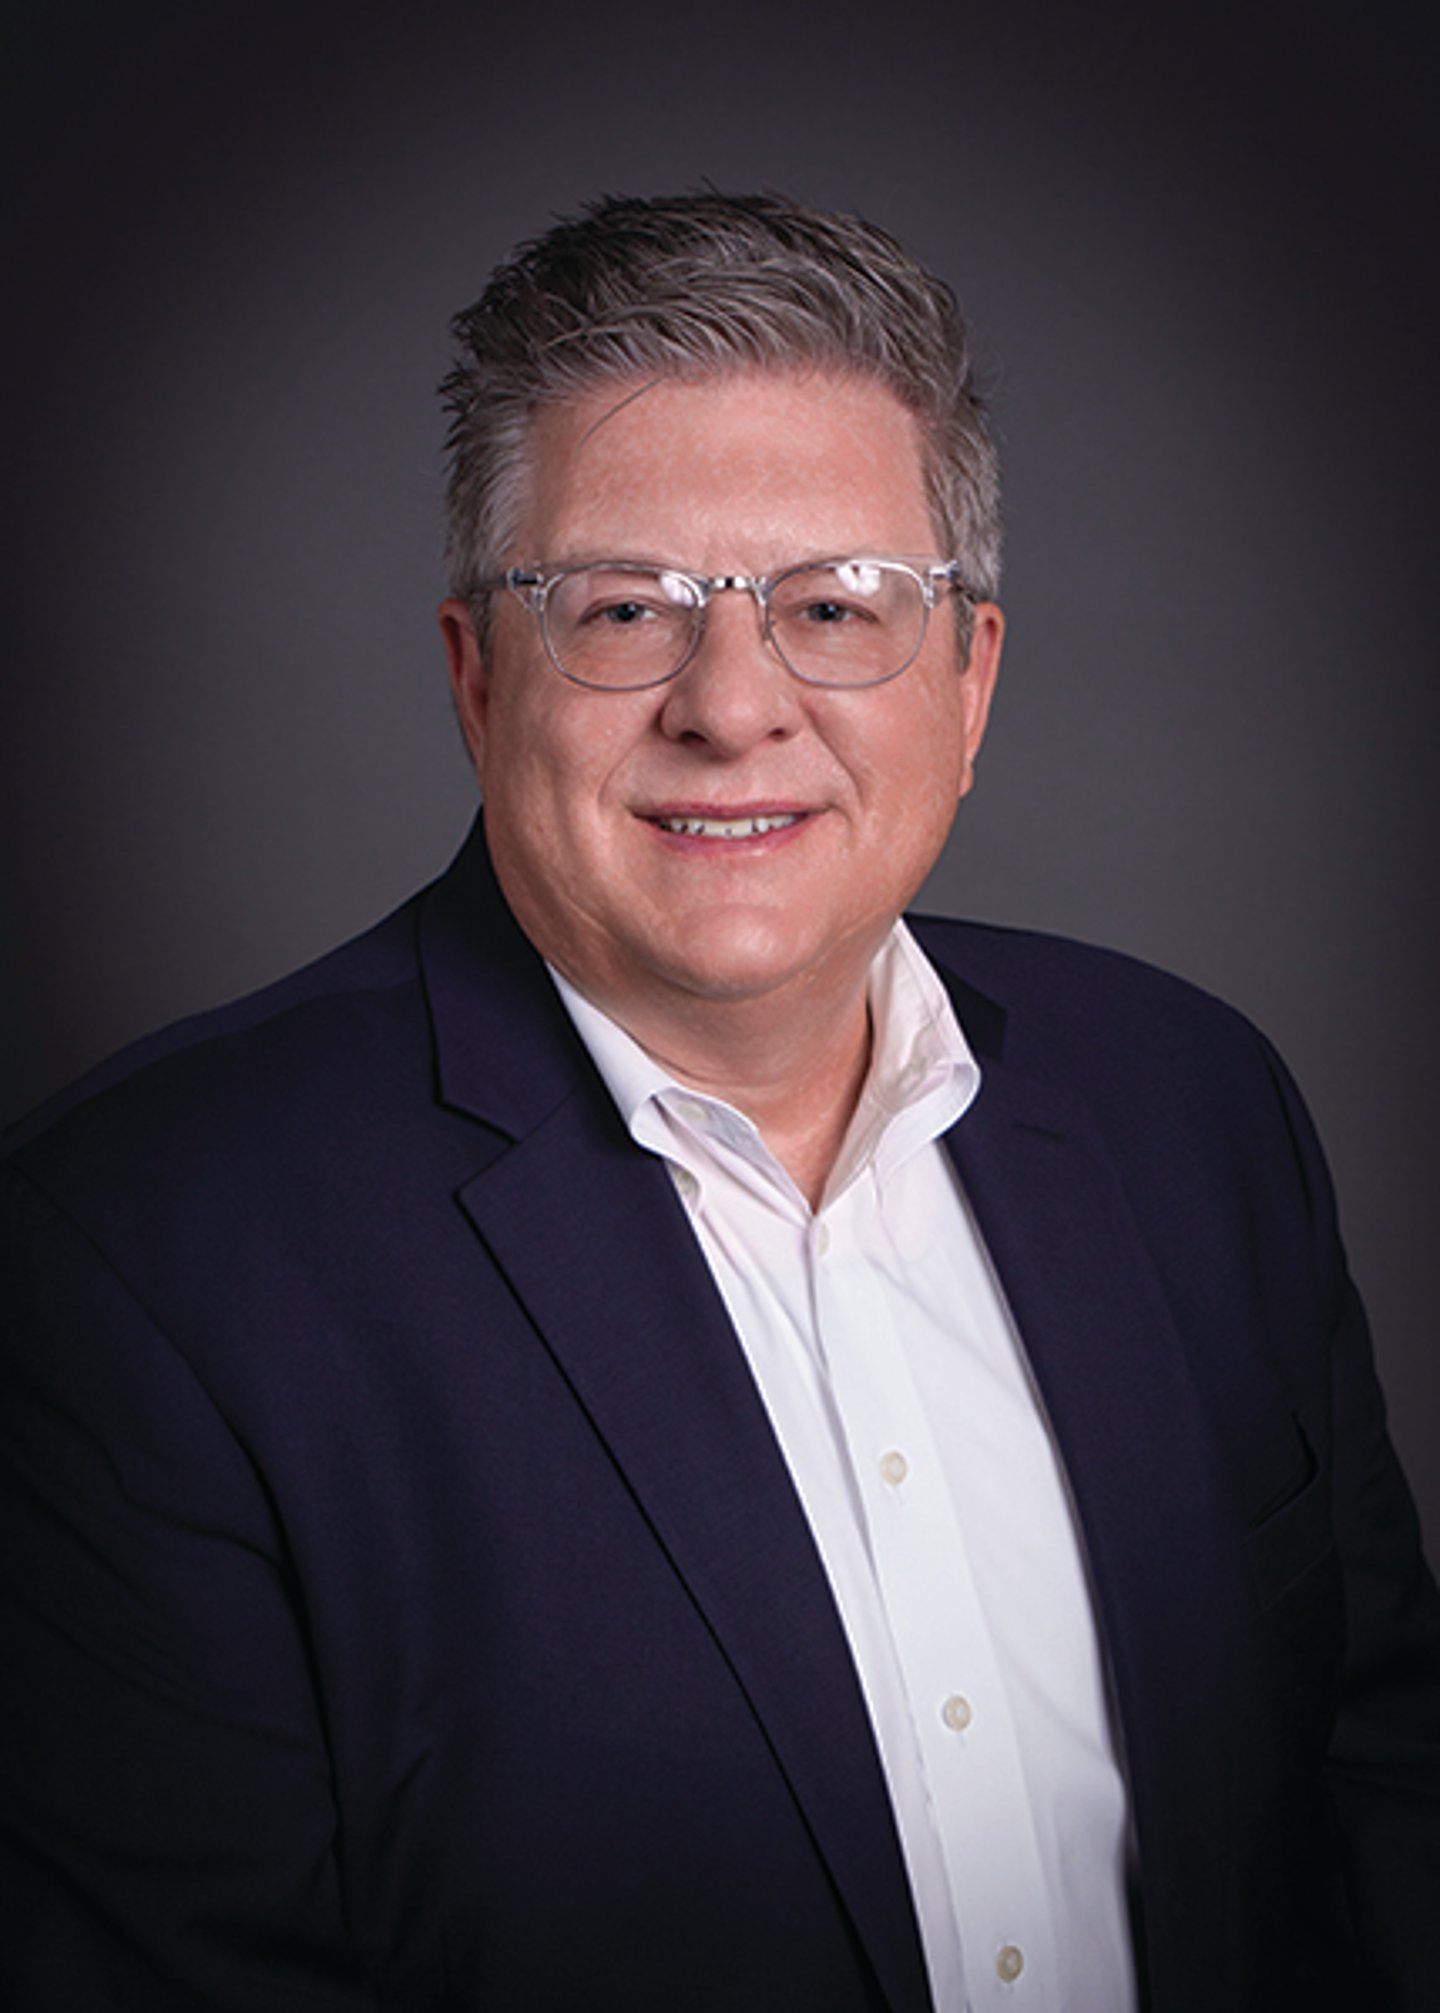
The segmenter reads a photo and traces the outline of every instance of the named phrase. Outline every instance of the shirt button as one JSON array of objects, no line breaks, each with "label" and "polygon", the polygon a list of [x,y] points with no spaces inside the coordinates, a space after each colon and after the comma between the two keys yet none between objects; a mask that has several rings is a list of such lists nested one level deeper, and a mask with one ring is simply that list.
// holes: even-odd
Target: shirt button
[{"label": "shirt button", "polygon": [[684,1166],[671,1164],[671,1172],[675,1187],[682,1198],[688,1202],[693,1201],[698,1194],[699,1186],[697,1178]]},{"label": "shirt button", "polygon": [[822,1223],[817,1226],[815,1234],[815,1248],[818,1254],[823,1257],[828,1251],[830,1244],[830,1233],[828,1227]]},{"label": "shirt button", "polygon": [[1006,1944],[998,1951],[995,1961],[995,1969],[1002,1982],[1009,1984],[1016,1982],[1022,1974],[1024,1967],[1024,1955],[1020,1948],[1012,1944]]},{"label": "shirt button", "polygon": [[710,1120],[710,1109],[697,1099],[683,1098],[677,1102],[677,1110],[680,1116],[692,1125],[703,1130],[709,1130]]},{"label": "shirt button", "polygon": [[897,1487],[905,1480],[908,1473],[908,1463],[901,1452],[894,1450],[885,1453],[881,1458],[879,1464],[880,1473],[885,1482]]},{"label": "shirt button", "polygon": [[953,1731],[964,1732],[972,1722],[973,1712],[970,1702],[961,1694],[952,1694],[944,1703],[941,1710],[942,1721]]}]

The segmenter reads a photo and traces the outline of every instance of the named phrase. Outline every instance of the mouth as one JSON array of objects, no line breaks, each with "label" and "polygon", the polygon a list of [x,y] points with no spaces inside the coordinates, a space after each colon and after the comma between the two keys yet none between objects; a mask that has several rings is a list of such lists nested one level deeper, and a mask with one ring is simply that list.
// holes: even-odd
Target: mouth
[{"label": "mouth", "polygon": [[662,830],[681,837],[728,841],[755,839],[794,827],[805,814],[798,812],[778,812],[721,816],[686,813],[654,816],[650,821]]}]

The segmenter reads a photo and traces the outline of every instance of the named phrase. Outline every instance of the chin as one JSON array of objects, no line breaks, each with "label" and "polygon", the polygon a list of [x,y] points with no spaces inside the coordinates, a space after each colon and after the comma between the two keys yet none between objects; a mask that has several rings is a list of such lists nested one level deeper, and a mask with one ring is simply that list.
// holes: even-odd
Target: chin
[{"label": "chin", "polygon": [[801,976],[814,960],[800,930],[792,923],[777,921],[758,928],[753,924],[719,928],[714,917],[707,928],[704,924],[683,936],[657,961],[673,984],[698,996],[714,999],[750,999],[774,991]]}]

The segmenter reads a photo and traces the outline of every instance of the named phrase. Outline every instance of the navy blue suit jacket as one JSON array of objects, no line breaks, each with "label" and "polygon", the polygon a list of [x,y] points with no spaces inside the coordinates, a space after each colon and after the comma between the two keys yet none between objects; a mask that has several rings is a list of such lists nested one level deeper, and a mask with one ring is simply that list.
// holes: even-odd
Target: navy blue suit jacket
[{"label": "navy blue suit jacket", "polygon": [[[821,1565],[746,1365],[663,1165],[634,1148],[493,881],[478,835],[445,879],[367,936],[263,995],[142,1044],[22,1136],[5,1168],[3,1488],[4,2004],[38,2009],[486,2009],[486,2013],[856,2013],[929,2006],[907,1882],[864,1708]],[[1317,1147],[1282,1069],[1242,1020],[1177,982],[1114,956],[1022,934],[941,922],[921,927],[985,1072],[981,1097],[947,1140],[1022,1330],[1083,1524],[1133,1800],[1146,2002],[1161,2013],[1440,2005],[1440,1731],[1436,1603],[1391,1451]]]}]

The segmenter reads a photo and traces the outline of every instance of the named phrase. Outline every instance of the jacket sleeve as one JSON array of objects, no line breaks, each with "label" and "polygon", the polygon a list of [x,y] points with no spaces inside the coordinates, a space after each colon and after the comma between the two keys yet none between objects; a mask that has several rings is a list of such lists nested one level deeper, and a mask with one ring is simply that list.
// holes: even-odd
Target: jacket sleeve
[{"label": "jacket sleeve", "polygon": [[1334,1352],[1334,1517],[1343,1571],[1346,1624],[1345,1687],[1328,1760],[1328,1787],[1360,1957],[1377,2013],[1423,2013],[1440,2005],[1440,1599],[1421,1555],[1417,1518],[1389,1439],[1362,1309],[1352,1289],[1347,1294]]},{"label": "jacket sleeve", "polygon": [[1424,2013],[1440,2005],[1440,1596],[1423,1556],[1417,1515],[1392,1445],[1364,1310],[1346,1270],[1330,1183],[1312,1126],[1284,1067],[1271,1055],[1308,1185],[1321,1288],[1331,1307],[1331,1512],[1346,1604],[1343,1685],[1327,1760],[1326,1785],[1367,1999],[1374,2013]]},{"label": "jacket sleeve", "polygon": [[183,1359],[90,1241],[20,1177],[5,1169],[0,1204],[0,1691],[0,1876],[6,1916],[0,1936],[0,2001],[14,2013],[145,2008],[147,2013],[251,2013],[260,2006],[354,2013],[376,2004],[346,1924],[331,1776],[298,1595],[261,1476]]}]

